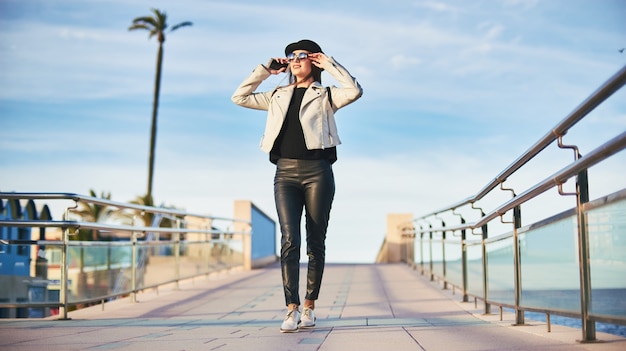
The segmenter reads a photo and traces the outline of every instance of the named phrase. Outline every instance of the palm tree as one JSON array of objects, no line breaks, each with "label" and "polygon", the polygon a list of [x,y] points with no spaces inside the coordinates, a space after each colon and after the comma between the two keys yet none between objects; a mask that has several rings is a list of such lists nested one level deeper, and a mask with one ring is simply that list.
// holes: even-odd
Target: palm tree
[{"label": "palm tree", "polygon": [[[138,210],[134,210],[134,216],[136,216],[142,220],[145,227],[150,227],[154,218],[154,214],[150,212],[146,212]],[[129,202],[132,204],[137,204],[137,205],[153,207],[154,205],[152,197],[148,195],[143,196],[138,196],[133,200]],[[131,217],[128,218],[131,219]]]},{"label": "palm tree", "polygon": [[[149,38],[156,35],[159,43],[159,46],[157,55],[156,74],[154,92],[151,129],[150,148],[149,157],[148,183],[146,196],[152,203],[152,190],[156,136],[157,113],[160,87],[162,65],[163,49],[163,44],[165,40],[165,32],[168,26],[166,22],[167,16],[165,12],[162,12],[157,9],[152,8],[153,17],[138,17],[133,20],[133,24],[129,27],[129,31],[139,29],[144,29],[149,31]],[[180,27],[191,26],[192,22],[187,21],[175,25],[171,28],[170,32],[174,31]]]},{"label": "palm tree", "polygon": [[[155,216],[154,213],[151,213],[138,210],[135,210],[131,216],[127,216],[127,218],[132,220],[132,217],[137,217],[141,219],[146,227],[150,227],[154,224],[153,221]],[[135,200],[130,201],[131,204],[135,204],[145,206],[153,207],[157,207],[153,202],[153,198],[146,196],[136,196]],[[167,218],[162,218],[159,224],[159,227],[173,227],[173,223],[171,219]],[[169,207],[164,204],[158,207],[170,209],[176,209],[176,207],[171,205]]]},{"label": "palm tree", "polygon": [[[82,220],[95,223],[103,221],[115,213],[115,211],[110,207],[102,205],[82,202],[79,202],[79,207],[76,212]],[[97,230],[92,230],[91,235],[83,230],[80,229],[77,237],[73,238],[76,240],[90,240],[96,241],[100,239],[99,235]],[[101,192],[100,198],[106,200],[111,200],[111,193]],[[90,189],[90,196],[95,198],[98,197],[96,193],[93,189]]]}]

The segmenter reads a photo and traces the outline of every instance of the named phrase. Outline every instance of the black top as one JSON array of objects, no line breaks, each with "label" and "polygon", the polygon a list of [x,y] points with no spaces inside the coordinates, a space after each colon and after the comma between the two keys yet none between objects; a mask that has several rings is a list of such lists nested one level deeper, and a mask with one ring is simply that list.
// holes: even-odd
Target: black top
[{"label": "black top", "polygon": [[307,88],[296,88],[291,99],[286,116],[279,134],[270,153],[270,161],[275,164],[281,158],[309,160],[327,159],[333,164],[337,158],[335,147],[324,149],[307,150],[304,135],[299,117],[300,107]]}]

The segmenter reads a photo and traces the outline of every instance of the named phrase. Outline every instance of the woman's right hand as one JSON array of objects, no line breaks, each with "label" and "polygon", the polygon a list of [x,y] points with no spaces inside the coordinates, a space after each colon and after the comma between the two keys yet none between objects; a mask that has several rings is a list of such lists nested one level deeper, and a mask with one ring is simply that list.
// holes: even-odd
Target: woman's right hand
[{"label": "woman's right hand", "polygon": [[287,66],[282,67],[278,68],[275,66],[277,66],[276,62],[281,63],[279,64],[284,65],[288,64],[288,60],[285,58],[271,58],[265,67],[269,73],[275,75],[286,71],[287,70]]}]

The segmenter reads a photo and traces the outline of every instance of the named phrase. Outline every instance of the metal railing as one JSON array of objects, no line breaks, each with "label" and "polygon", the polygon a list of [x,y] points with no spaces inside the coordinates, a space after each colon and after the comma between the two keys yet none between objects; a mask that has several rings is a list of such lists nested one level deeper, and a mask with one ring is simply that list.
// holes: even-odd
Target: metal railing
[{"label": "metal railing", "polygon": [[[174,283],[177,287],[179,281],[225,269],[243,265],[244,255],[243,249],[245,237],[251,234],[250,221],[244,220],[194,214],[179,210],[125,203],[70,193],[0,193],[0,200],[6,200],[5,214],[10,212],[10,206],[19,207],[22,201],[70,201],[61,220],[39,219],[34,215],[24,216],[19,209],[3,217],[0,212],[1,252],[0,279],[4,280],[1,290],[0,310],[13,309],[25,310],[58,309],[60,318],[67,319],[67,312],[72,307],[102,302],[122,296],[130,296],[134,302],[138,291]],[[133,211],[132,224],[98,223],[71,219],[80,203],[114,208],[118,211]],[[80,241],[70,240],[81,228],[107,235],[110,241]],[[32,240],[31,229],[61,231],[56,240]],[[215,222],[224,222],[249,229],[237,231],[217,228]],[[136,223],[146,214],[153,214],[152,226]],[[15,267],[29,265],[19,274],[6,274],[12,263]],[[159,226],[163,218],[169,221],[170,227]],[[12,235],[11,231],[26,231],[27,235]],[[51,263],[45,256],[54,257],[57,264]]]},{"label": "metal railing", "polygon": [[[562,138],[569,130],[603,102],[624,86],[626,82],[626,65],[614,75],[538,141],[474,195],[453,204],[421,216],[397,229],[403,233],[403,259],[421,270],[422,274],[429,273],[432,280],[438,278],[442,280],[445,288],[450,284],[463,290],[463,301],[467,301],[469,296],[484,300],[484,313],[490,313],[492,304],[515,309],[516,324],[524,325],[524,310],[546,313],[549,327],[550,313],[582,319],[582,341],[596,341],[595,321],[604,321],[609,323],[626,324],[626,315],[610,315],[593,312],[591,307],[592,295],[589,219],[590,211],[605,206],[622,206],[626,201],[626,190],[621,190],[614,194],[590,203],[588,187],[587,170],[625,149],[626,145],[626,132],[621,133],[582,157],[576,146],[563,145]],[[537,307],[521,302],[524,297],[528,300],[529,289],[523,289],[522,270],[532,266],[533,262],[522,264],[522,254],[533,256],[533,252],[524,246],[534,241],[540,228],[564,220],[564,216],[574,221],[571,230],[576,232],[576,241],[573,245],[577,254],[578,285],[580,309],[579,313],[570,309],[549,306]],[[554,141],[558,142],[559,148],[574,149],[575,161],[519,194],[503,186],[506,180],[539,154]],[[565,214],[559,214],[539,224],[522,228],[521,221],[521,205],[557,186],[560,195],[571,195],[576,197],[576,207]],[[498,186],[503,190],[512,192],[512,198],[486,213],[476,204]],[[511,291],[514,296],[509,299],[489,295],[498,289],[489,285],[497,274],[511,274],[513,285],[501,289]],[[496,238],[488,238],[488,225],[498,218],[504,223],[513,224],[513,231]],[[604,223],[603,236],[617,235],[624,242],[624,228],[620,223]],[[506,270],[494,272],[500,258],[495,253],[502,254],[505,250],[509,259]],[[467,223],[460,210],[480,211],[479,219]],[[576,191],[568,193],[564,191],[562,185],[571,178],[576,178]],[[626,275],[626,268],[622,267],[616,274],[608,278],[623,282]],[[448,226],[443,217],[460,218],[460,224]],[[613,221],[623,221],[622,210],[613,215]],[[481,237],[480,241],[472,242],[467,232]],[[503,216],[512,211],[512,221],[505,221]],[[626,291],[626,284],[617,284],[617,288]],[[474,289],[469,288],[479,280],[481,286]],[[489,260],[490,254],[497,263],[491,264]],[[437,227],[433,227],[433,222],[442,223]],[[602,215],[603,221],[612,216]],[[555,228],[554,233],[564,232]],[[448,260],[445,255],[455,257]],[[456,275],[453,280],[448,275]],[[591,234],[597,235],[598,229]],[[468,258],[469,252],[474,258]],[[614,229],[605,230],[607,226]]]}]

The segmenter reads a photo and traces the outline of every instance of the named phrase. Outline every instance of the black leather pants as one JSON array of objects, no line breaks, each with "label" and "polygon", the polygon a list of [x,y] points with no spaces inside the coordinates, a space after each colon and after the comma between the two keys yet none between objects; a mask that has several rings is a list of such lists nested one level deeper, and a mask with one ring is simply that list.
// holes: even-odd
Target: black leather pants
[{"label": "black leather pants", "polygon": [[308,160],[278,159],[274,185],[275,201],[282,235],[281,244],[281,268],[286,305],[293,304],[300,305],[299,288],[299,273],[301,237],[301,222],[303,207],[305,211],[306,225],[306,238],[308,262],[306,300],[316,300],[319,294],[325,262],[325,244],[326,232],[332,203],[335,191],[334,177],[331,165],[328,160]]}]

